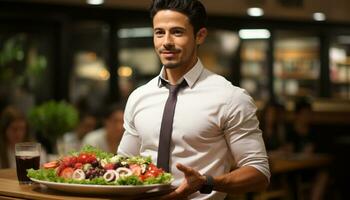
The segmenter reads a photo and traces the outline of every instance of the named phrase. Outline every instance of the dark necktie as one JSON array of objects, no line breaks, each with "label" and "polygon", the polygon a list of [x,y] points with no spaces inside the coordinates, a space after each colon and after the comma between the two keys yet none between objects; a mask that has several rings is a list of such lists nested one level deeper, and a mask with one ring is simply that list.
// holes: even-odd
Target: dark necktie
[{"label": "dark necktie", "polygon": [[160,131],[160,134],[158,150],[157,167],[161,168],[167,172],[169,172],[169,164],[170,148],[171,138],[173,127],[173,120],[177,99],[177,94],[181,87],[187,86],[186,81],[181,81],[183,82],[177,85],[170,85],[169,83],[165,83],[165,85],[169,90],[169,95],[165,105]]}]

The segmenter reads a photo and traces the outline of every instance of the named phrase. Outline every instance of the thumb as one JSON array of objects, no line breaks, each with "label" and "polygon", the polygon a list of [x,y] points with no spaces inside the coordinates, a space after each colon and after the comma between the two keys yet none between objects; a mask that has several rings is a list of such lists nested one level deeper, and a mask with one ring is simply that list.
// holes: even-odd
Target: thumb
[{"label": "thumb", "polygon": [[184,173],[186,175],[188,175],[193,174],[194,170],[191,168],[179,163],[176,164],[177,169],[178,169]]}]

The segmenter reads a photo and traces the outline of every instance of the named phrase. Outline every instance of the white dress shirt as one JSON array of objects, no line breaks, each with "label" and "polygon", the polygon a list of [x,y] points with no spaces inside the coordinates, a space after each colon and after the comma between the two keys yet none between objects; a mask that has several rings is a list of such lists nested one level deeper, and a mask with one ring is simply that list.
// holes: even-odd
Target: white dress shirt
[{"label": "white dress shirt", "polygon": [[[251,97],[242,89],[234,86],[224,78],[205,69],[198,58],[196,65],[183,77],[189,86],[181,89],[178,94],[176,107],[174,115],[172,138],[170,149],[170,169],[175,179],[172,185],[179,185],[184,178],[183,173],[176,168],[175,164],[180,163],[193,168],[201,173],[216,176],[228,173],[231,169],[249,165],[260,171],[269,179],[270,175],[268,161],[262,135],[256,115],[256,107]],[[152,161],[156,163],[161,121],[165,104],[168,96],[168,89],[161,84],[160,78],[164,78],[164,68],[159,75],[146,84],[138,88],[129,96],[124,115],[124,125],[125,131],[117,153],[128,156],[140,155],[152,157]],[[214,191],[209,195],[195,193],[189,199],[224,199],[226,194]]]}]

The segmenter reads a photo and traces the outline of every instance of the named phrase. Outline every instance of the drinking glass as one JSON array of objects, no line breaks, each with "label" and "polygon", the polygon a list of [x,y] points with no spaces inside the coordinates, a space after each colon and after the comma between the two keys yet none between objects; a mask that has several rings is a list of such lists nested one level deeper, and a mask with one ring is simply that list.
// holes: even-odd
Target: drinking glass
[{"label": "drinking glass", "polygon": [[32,182],[27,176],[27,169],[33,168],[34,169],[39,169],[40,163],[41,145],[40,143],[30,142],[26,142],[24,143],[16,143],[15,146],[16,166],[18,180],[20,184],[31,184]]}]

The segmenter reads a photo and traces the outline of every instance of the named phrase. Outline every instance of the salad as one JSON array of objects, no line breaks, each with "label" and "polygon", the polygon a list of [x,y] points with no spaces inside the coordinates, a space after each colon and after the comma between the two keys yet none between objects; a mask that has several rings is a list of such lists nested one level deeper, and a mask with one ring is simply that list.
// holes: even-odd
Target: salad
[{"label": "salad", "polygon": [[173,178],[171,174],[164,172],[161,168],[157,168],[152,162],[151,157],[143,157],[139,156],[131,157],[127,157],[105,152],[91,146],[85,146],[78,152],[74,152],[57,160],[43,164],[43,168],[36,170],[30,168],[27,172],[27,177],[39,180],[63,183],[89,184],[108,185],[138,185],[161,184],[169,184]]}]

